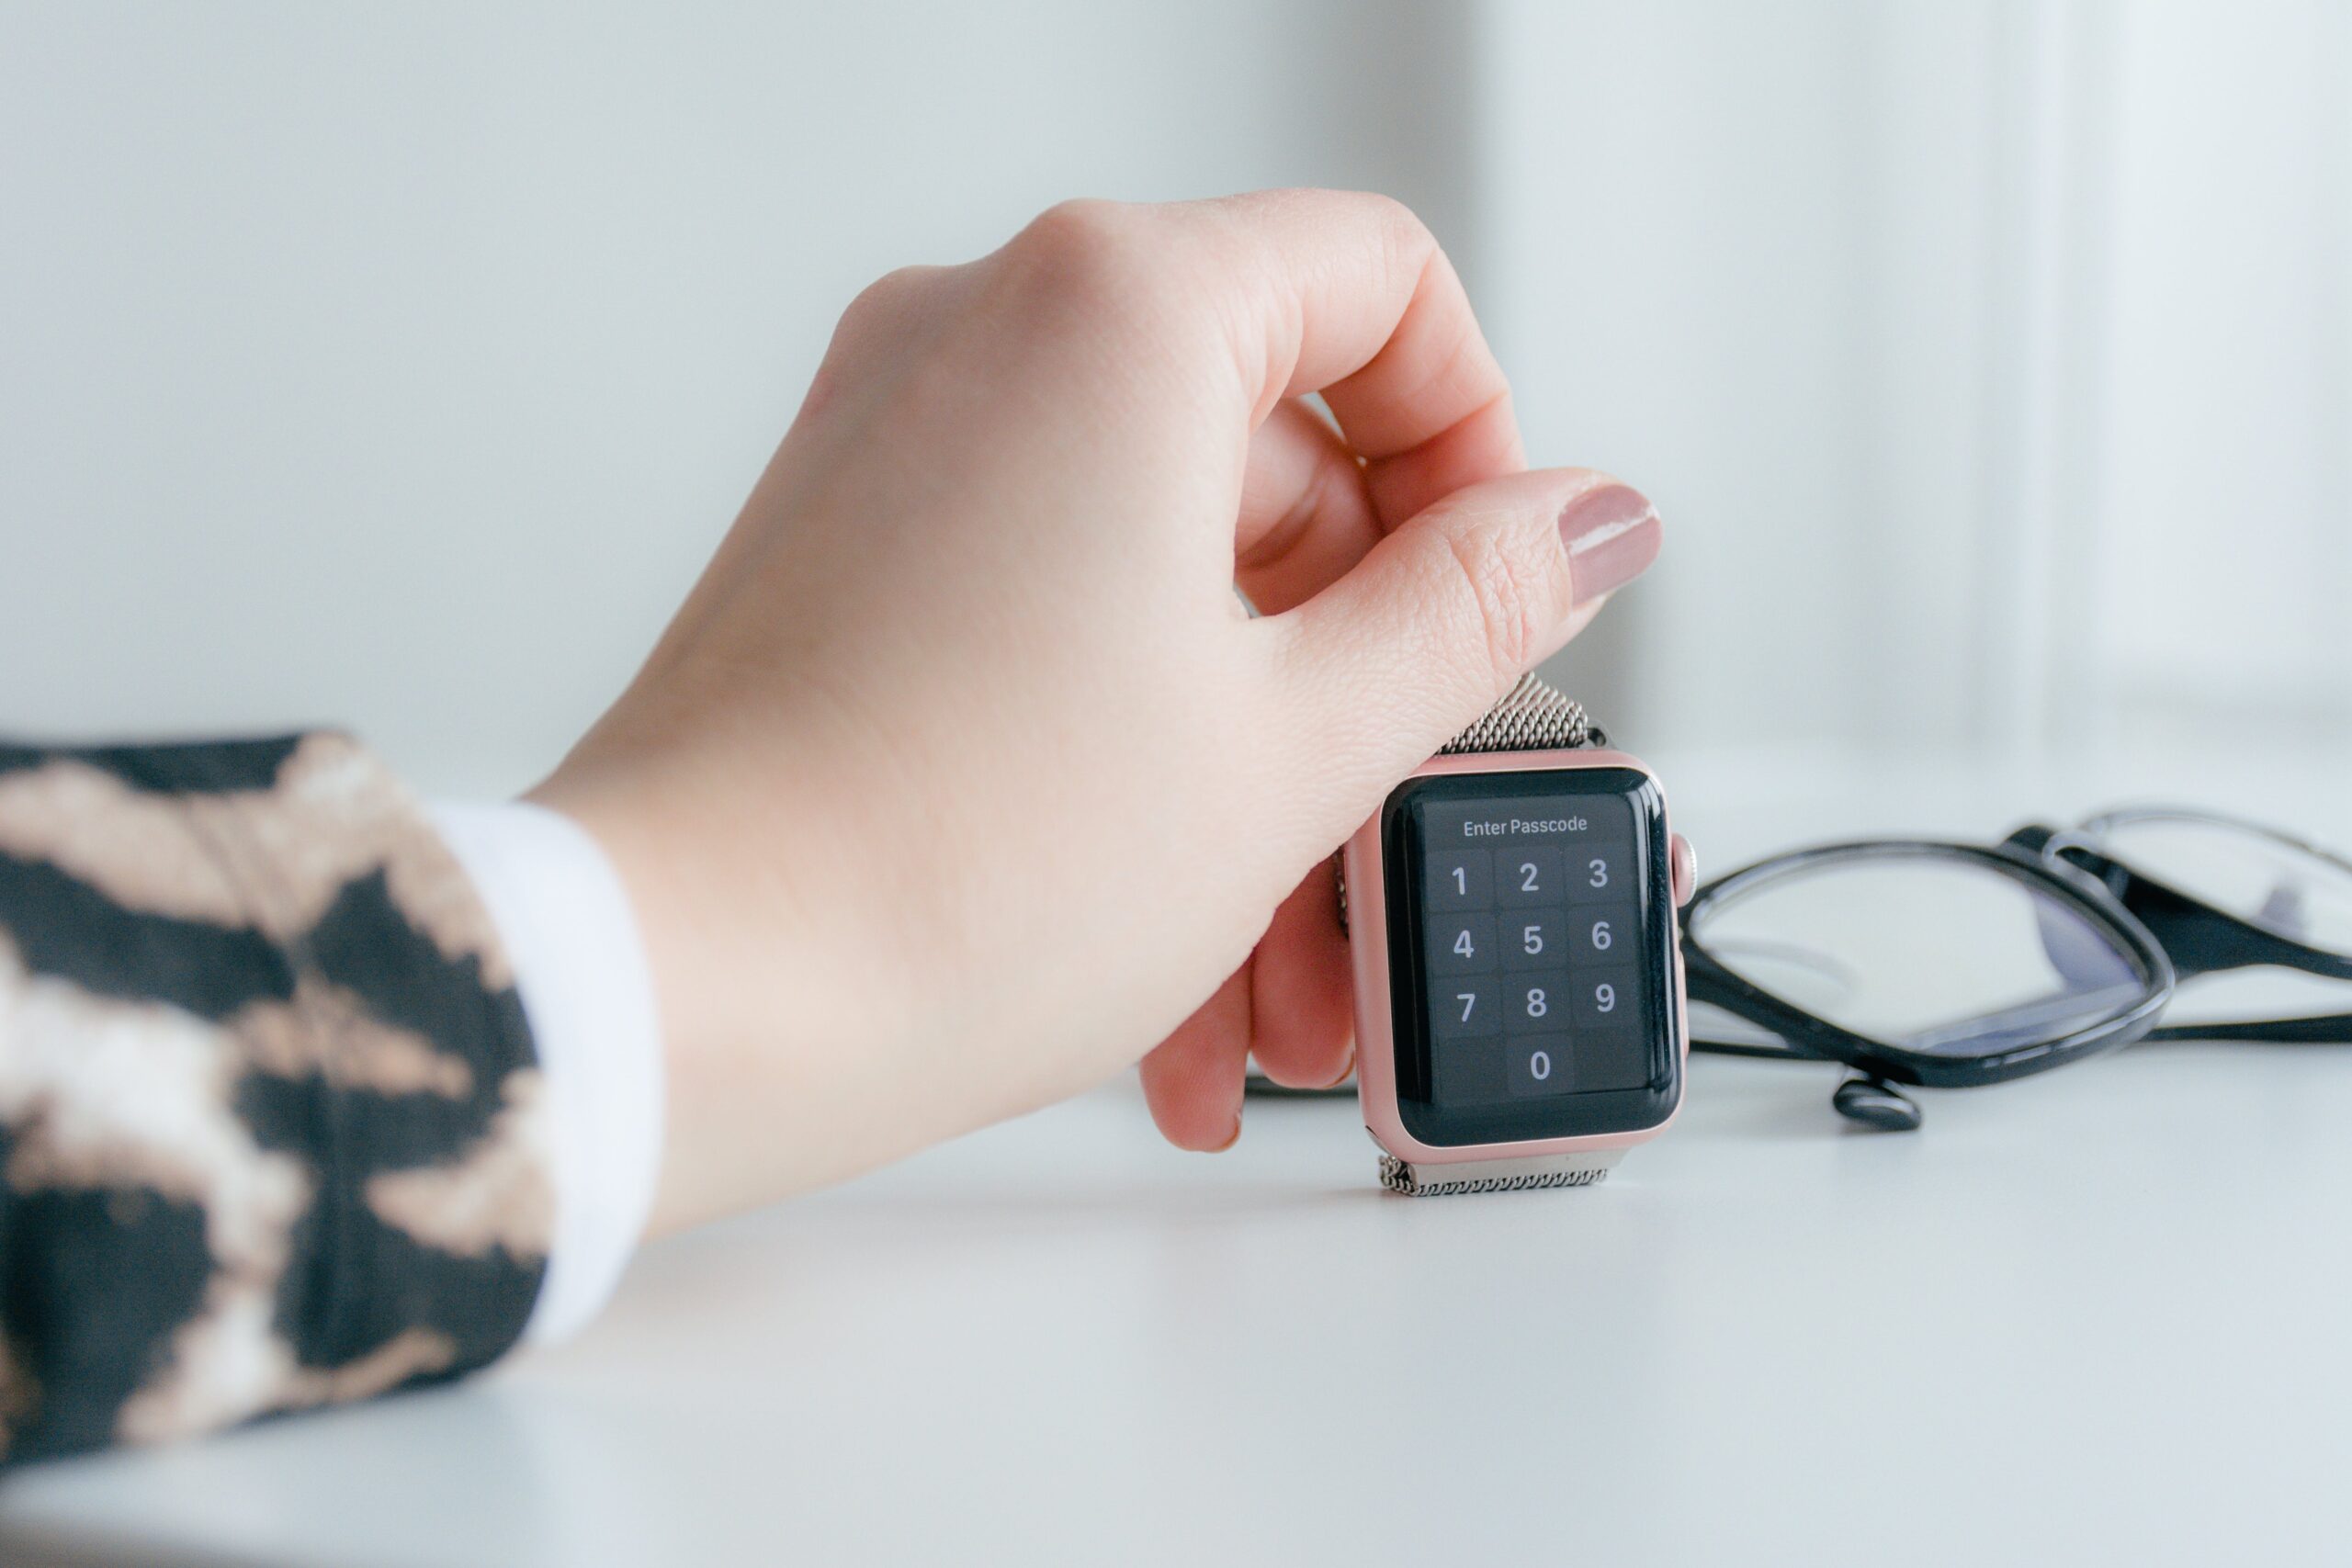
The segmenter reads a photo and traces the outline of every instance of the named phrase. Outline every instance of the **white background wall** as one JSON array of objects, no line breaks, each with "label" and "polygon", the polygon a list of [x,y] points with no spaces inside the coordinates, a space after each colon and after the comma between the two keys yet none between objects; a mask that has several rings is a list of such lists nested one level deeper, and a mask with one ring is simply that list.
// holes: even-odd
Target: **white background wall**
[{"label": "white background wall", "polygon": [[1059,196],[1170,197],[1288,182],[1380,187],[1413,202],[1457,254],[1516,383],[1536,457],[1610,466],[1652,491],[1670,520],[1667,560],[1564,660],[1566,676],[1645,748],[1804,746],[2067,750],[2185,731],[2352,738],[2352,24],[2330,4],[1595,4],[1192,0],[1183,5],[413,7],[0,4],[0,731],[91,734],[349,722],[435,789],[511,790],[537,776],[628,675],[766,457],[847,298],[890,265],[976,254]]},{"label": "white background wall", "polygon": [[1987,747],[2050,756],[2179,737],[2341,743],[2352,721],[2352,12],[2330,4],[1559,6],[1521,0],[1482,13],[1479,239],[1489,316],[1510,357],[1530,425],[1654,487],[1672,530],[1661,575],[1566,659],[1675,745],[1840,741],[1901,748]]}]

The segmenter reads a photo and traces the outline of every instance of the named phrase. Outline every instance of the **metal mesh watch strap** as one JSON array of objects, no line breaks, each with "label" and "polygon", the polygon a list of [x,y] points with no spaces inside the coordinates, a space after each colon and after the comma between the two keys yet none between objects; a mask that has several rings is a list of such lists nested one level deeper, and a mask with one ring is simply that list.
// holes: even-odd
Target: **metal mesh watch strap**
[{"label": "metal mesh watch strap", "polygon": [[[1439,750],[1441,756],[1578,748],[1606,744],[1606,736],[1591,723],[1582,705],[1531,672],[1524,674],[1494,707]],[[1457,1164],[1418,1166],[1382,1152],[1379,1179],[1385,1190],[1406,1195],[1429,1196],[1592,1185],[1603,1179],[1623,1152],[1525,1157]]]},{"label": "metal mesh watch strap", "polygon": [[1439,749],[1442,755],[1578,748],[1607,743],[1605,734],[1591,724],[1581,704],[1565,695],[1532,671],[1527,673],[1484,716]]},{"label": "metal mesh watch strap", "polygon": [[1414,1197],[1587,1186],[1600,1182],[1621,1158],[1623,1151],[1613,1150],[1598,1154],[1538,1156],[1454,1164],[1418,1166],[1383,1152],[1380,1157],[1380,1181],[1385,1190]]}]

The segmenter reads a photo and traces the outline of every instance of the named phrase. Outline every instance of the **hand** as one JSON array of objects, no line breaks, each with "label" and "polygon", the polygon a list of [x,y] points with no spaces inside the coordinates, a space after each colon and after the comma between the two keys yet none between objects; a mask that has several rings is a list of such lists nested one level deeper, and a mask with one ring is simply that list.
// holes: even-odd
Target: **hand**
[{"label": "hand", "polygon": [[[1351,1066],[1351,1000],[1328,858],[1397,781],[1579,628],[1658,549],[1657,520],[1639,494],[1585,469],[1526,470],[1507,386],[1443,254],[1403,207],[1370,196],[1285,191],[1182,206],[1062,205],[979,262],[889,275],[850,306],[792,428],[711,564],[629,689],[534,795],[584,823],[620,868],[647,937],[670,1062],[669,1134],[657,1229],[768,1201],[1086,1089],[1138,1060],[1158,1123],[1182,1147],[1216,1150],[1238,1136],[1245,1055],[1287,1084],[1331,1083]],[[1301,400],[1321,391],[1338,431]]]}]

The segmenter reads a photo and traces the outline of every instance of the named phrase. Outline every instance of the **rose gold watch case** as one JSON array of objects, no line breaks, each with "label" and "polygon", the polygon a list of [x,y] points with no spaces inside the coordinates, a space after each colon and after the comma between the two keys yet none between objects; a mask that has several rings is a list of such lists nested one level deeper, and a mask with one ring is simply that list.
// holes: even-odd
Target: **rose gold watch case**
[{"label": "rose gold watch case", "polygon": [[[1426,1145],[1406,1130],[1397,1104],[1387,914],[1381,812],[1376,812],[1347,842],[1343,853],[1357,1035],[1357,1076],[1364,1124],[1376,1144],[1391,1156],[1415,1165],[1442,1165],[1621,1150],[1649,1141],[1670,1126],[1682,1107],[1679,1081],[1673,1108],[1654,1126],[1626,1132],[1552,1139],[1453,1145]],[[1506,773],[1616,768],[1640,772],[1665,796],[1663,784],[1646,765],[1628,754],[1610,750],[1576,749],[1441,756],[1414,772],[1412,779],[1470,773]],[[1687,994],[1679,942],[1680,904],[1690,890],[1678,886],[1668,891],[1668,953],[1676,1049],[1681,1068],[1687,1069],[1689,1044]],[[1683,880],[1689,857],[1668,815],[1669,862],[1678,883]]]}]

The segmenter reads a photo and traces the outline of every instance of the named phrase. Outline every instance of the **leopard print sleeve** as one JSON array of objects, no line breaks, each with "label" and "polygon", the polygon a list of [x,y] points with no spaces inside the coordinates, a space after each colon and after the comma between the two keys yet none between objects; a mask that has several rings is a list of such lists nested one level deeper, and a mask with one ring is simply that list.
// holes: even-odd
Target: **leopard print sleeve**
[{"label": "leopard print sleeve", "polygon": [[322,733],[269,740],[147,748],[0,749],[0,1462],[160,1440],[465,1372],[497,1358],[521,1333],[540,1285],[553,1208],[534,1045],[486,910],[408,794],[372,756],[345,737]]}]

